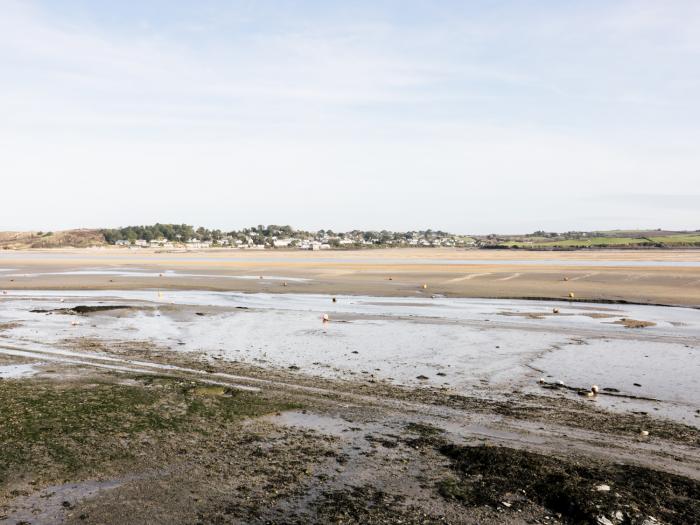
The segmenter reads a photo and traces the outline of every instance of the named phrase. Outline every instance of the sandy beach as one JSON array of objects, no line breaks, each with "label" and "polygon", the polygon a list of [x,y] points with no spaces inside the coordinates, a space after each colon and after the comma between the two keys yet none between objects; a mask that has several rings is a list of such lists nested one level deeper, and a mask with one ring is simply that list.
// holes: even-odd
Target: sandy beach
[{"label": "sandy beach", "polygon": [[398,249],[314,252],[214,250],[172,253],[147,250],[98,249],[94,250],[0,251],[0,289],[10,290],[33,289],[192,289],[251,292],[352,294],[391,296],[425,296],[565,299],[574,293],[574,299],[636,302],[634,303],[700,306],[700,250],[640,250],[551,252],[534,252],[511,250]]}]

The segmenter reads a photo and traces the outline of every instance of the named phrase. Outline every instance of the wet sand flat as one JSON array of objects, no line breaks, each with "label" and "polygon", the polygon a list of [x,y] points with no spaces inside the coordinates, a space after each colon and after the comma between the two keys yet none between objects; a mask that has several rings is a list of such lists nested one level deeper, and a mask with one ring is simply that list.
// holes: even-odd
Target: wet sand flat
[{"label": "wet sand flat", "polygon": [[700,306],[700,250],[644,250],[553,252],[531,252],[495,250],[422,249],[392,249],[328,252],[213,250],[197,252],[166,253],[146,250],[103,249],[99,250],[0,251],[0,289],[194,289],[231,291],[284,293],[288,292],[428,297],[436,294],[457,297],[537,298],[563,299],[573,294],[575,299]]},{"label": "wet sand flat", "polygon": [[167,254],[121,250],[0,253],[0,524],[113,523],[424,523],[682,524],[700,521],[700,383],[700,323],[697,252],[604,253],[506,254],[444,250],[379,250],[312,254],[213,252]]}]

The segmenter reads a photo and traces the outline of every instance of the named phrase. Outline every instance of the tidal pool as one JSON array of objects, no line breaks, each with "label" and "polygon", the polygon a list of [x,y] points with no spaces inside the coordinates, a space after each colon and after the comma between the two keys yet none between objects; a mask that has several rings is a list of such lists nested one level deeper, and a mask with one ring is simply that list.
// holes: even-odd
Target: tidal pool
[{"label": "tidal pool", "polygon": [[[574,393],[543,390],[538,383],[538,377],[586,388],[593,384],[618,391],[599,395],[595,402],[611,409],[642,411],[673,418],[697,426],[700,401],[700,311],[688,308],[513,300],[481,299],[349,297],[306,294],[256,294],[192,291],[86,291],[34,292],[17,291],[0,298],[0,323],[11,327],[1,332],[0,346],[16,344],[30,349],[32,344],[64,348],[77,338],[117,341],[148,342],[168,351],[204,353],[214,359],[235,360],[265,367],[291,368],[301,374],[352,380],[384,380],[400,385],[442,387],[461,394],[497,395],[519,390],[555,395],[570,395]],[[96,313],[84,316],[38,313],[30,311],[112,303],[135,305],[133,310]],[[645,328],[628,328],[618,323],[622,318],[653,322]],[[331,321],[322,322],[325,313]]]}]

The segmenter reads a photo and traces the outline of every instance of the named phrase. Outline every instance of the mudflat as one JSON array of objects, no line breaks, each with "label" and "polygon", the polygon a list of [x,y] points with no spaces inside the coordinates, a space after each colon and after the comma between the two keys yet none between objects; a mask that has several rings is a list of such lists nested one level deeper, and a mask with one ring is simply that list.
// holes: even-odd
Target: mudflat
[{"label": "mudflat", "polygon": [[507,250],[420,249],[387,249],[319,252],[219,250],[176,252],[118,249],[78,249],[74,250],[0,251],[0,288],[7,290],[36,289],[193,289],[249,292],[354,294],[388,296],[420,296],[443,295],[451,297],[575,299],[695,306],[700,305],[700,250],[617,250],[550,252]]},{"label": "mudflat", "polygon": [[175,523],[576,524],[683,524],[700,522],[700,425],[698,367],[700,363],[699,252],[581,252],[549,253],[448,250],[376,250],[316,253],[215,251],[172,253],[107,250],[0,251],[0,411],[0,524]]}]

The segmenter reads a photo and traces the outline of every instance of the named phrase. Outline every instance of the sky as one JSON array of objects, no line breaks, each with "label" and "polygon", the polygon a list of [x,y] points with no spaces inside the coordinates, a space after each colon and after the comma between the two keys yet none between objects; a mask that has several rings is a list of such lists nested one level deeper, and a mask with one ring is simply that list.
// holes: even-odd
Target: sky
[{"label": "sky", "polygon": [[347,2],[318,1],[42,0],[0,0],[0,230],[48,230],[174,222],[233,230],[256,224],[289,224],[302,229],[441,229],[458,233],[510,233],[627,228],[700,229],[700,1],[527,1],[374,0]]}]

